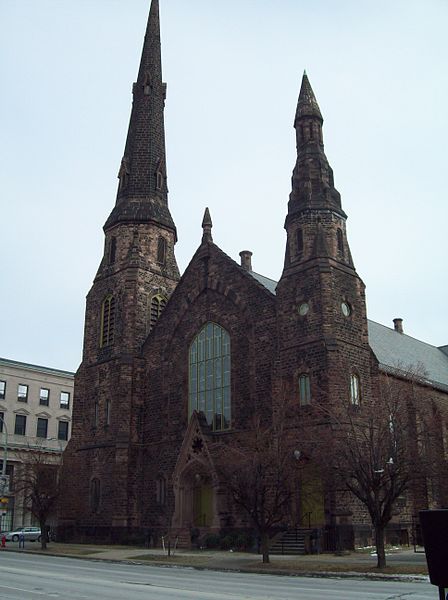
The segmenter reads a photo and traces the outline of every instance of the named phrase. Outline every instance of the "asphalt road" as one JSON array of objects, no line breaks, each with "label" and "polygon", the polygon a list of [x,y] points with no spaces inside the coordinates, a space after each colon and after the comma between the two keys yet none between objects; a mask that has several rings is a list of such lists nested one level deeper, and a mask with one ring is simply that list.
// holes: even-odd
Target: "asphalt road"
[{"label": "asphalt road", "polygon": [[5,600],[44,600],[49,597],[64,600],[284,600],[393,600],[433,600],[438,597],[436,588],[426,583],[356,580],[352,579],[292,577],[195,570],[186,568],[166,568],[147,565],[137,565],[14,553],[0,553],[0,599]]}]

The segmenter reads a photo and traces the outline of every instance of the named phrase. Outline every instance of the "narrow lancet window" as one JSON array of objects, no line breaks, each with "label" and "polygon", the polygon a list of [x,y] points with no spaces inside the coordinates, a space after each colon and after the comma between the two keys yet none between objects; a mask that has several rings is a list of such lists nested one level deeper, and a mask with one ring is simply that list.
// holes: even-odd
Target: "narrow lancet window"
[{"label": "narrow lancet window", "polygon": [[167,265],[166,264],[166,259],[167,243],[165,238],[161,236],[158,238],[157,257],[157,263],[163,266]]},{"label": "narrow lancet window", "polygon": [[303,233],[302,228],[298,229],[296,235],[297,251],[297,255],[300,256],[303,254]]},{"label": "narrow lancet window", "polygon": [[339,227],[337,230],[337,247],[338,251],[343,258],[344,256],[344,247],[342,230]]},{"label": "narrow lancet window", "polygon": [[104,299],[101,308],[101,320],[100,343],[101,347],[112,345],[114,341],[115,327],[115,299],[111,294]]},{"label": "narrow lancet window", "polygon": [[299,377],[299,398],[300,406],[305,406],[310,404],[311,402],[310,376],[307,374],[301,374]]}]

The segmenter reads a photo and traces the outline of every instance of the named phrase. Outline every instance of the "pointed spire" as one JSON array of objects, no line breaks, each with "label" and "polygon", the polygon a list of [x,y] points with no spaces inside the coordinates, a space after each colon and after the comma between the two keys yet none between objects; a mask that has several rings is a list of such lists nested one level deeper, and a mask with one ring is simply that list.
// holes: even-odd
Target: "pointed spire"
[{"label": "pointed spire", "polygon": [[310,84],[306,71],[304,71],[297,106],[295,118],[295,124],[301,117],[317,117],[322,123],[323,121],[322,115],[314,93]]},{"label": "pointed spire", "polygon": [[146,30],[137,81],[133,86],[133,101],[129,127],[124,154],[118,175],[119,182],[116,205],[104,227],[107,228],[119,222],[145,222],[152,221],[174,230],[175,226],[168,208],[167,198],[168,192],[167,185],[164,122],[164,110],[166,86],[162,81],[159,11],[159,0],[152,0]]},{"label": "pointed spire", "polygon": [[208,207],[205,210],[202,225],[203,230],[202,243],[214,242],[211,233],[212,226],[212,222],[210,214]]},{"label": "pointed spire", "polygon": [[306,73],[304,72],[301,84],[294,124],[296,130],[297,158],[292,180],[292,190],[288,207],[289,215],[306,208],[324,208],[337,210],[341,215],[345,216],[341,208],[340,195],[334,187],[333,174],[332,170],[325,155],[324,149],[322,128],[323,120],[320,109]]}]

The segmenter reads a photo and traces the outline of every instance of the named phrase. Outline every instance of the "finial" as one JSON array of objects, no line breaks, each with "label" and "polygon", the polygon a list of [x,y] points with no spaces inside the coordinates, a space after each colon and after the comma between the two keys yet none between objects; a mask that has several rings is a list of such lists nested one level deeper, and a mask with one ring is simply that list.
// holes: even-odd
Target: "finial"
[{"label": "finial", "polygon": [[202,243],[213,242],[213,239],[211,233],[212,226],[212,222],[210,214],[208,207],[206,207],[202,223],[203,233],[202,239]]},{"label": "finial", "polygon": [[304,69],[303,75],[304,77],[307,76],[306,69]]}]

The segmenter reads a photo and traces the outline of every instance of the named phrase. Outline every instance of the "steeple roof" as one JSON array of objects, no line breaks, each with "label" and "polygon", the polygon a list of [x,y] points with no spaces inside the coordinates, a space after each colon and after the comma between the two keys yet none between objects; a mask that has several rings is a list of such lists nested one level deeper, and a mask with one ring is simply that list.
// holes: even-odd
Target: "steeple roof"
[{"label": "steeple roof", "polygon": [[133,87],[133,103],[125,149],[118,175],[119,181],[116,204],[105,225],[106,229],[120,222],[145,222],[152,221],[170,229],[176,229],[168,208],[164,122],[164,109],[166,86],[162,81],[159,11],[159,0],[152,0],[146,30],[137,80]]},{"label": "steeple roof", "polygon": [[308,117],[313,116],[319,118],[323,123],[323,120],[320,109],[306,73],[304,70],[296,111],[295,120],[296,121],[302,117]]},{"label": "steeple roof", "polygon": [[315,209],[336,210],[341,216],[346,217],[341,207],[340,196],[334,186],[333,173],[325,154],[322,129],[323,119],[320,109],[306,72],[304,72],[302,79],[297,106],[294,124],[296,130],[297,146],[297,160],[293,171],[292,190],[288,207],[288,217],[303,210]]}]

